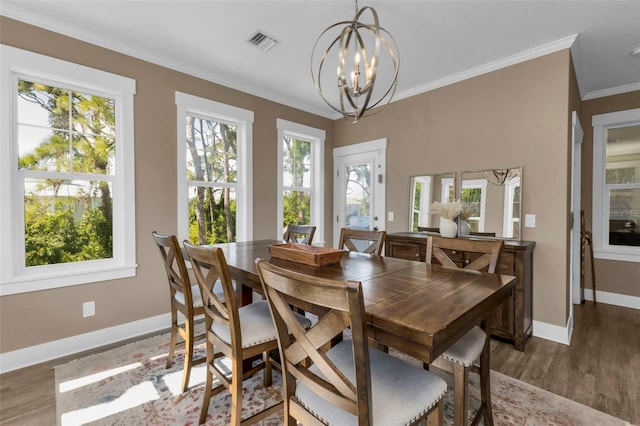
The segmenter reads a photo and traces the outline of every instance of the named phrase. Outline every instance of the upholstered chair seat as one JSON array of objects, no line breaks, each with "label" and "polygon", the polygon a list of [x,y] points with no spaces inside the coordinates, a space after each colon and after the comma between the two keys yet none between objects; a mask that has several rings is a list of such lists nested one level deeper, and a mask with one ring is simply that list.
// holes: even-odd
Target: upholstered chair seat
[{"label": "upholstered chair seat", "polygon": [[[410,425],[427,414],[446,393],[447,385],[445,381],[436,375],[410,364],[405,361],[378,350],[370,348],[369,353],[371,377],[371,393],[374,425]],[[296,397],[302,405],[312,412],[323,422],[328,425],[345,426],[358,424],[357,417],[337,407],[310,390],[303,384],[299,384],[296,390]],[[355,382],[353,343],[349,340],[345,340],[329,350],[326,355],[351,382]],[[309,369],[317,374],[321,374],[315,365]]]},{"label": "upholstered chair seat", "polygon": [[462,365],[465,367],[471,367],[480,358],[486,339],[486,334],[480,327],[476,326],[469,331],[460,339],[443,353],[441,357],[451,362]]},{"label": "upholstered chair seat", "polygon": [[[242,348],[248,348],[266,342],[273,340],[277,338],[277,332],[270,313],[268,303],[263,300],[242,307],[237,310],[239,314],[242,340]],[[214,321],[210,329],[225,343],[231,344],[230,329],[221,323]],[[296,316],[302,325],[306,328],[311,327],[311,322],[308,318],[296,313]]]},{"label": "upholstered chair seat", "polygon": [[[193,306],[196,307],[202,307],[203,303],[201,295],[200,290],[197,284],[191,286],[191,291],[193,302]],[[179,303],[184,304],[185,304],[185,298],[183,293],[176,293],[175,298]]]}]

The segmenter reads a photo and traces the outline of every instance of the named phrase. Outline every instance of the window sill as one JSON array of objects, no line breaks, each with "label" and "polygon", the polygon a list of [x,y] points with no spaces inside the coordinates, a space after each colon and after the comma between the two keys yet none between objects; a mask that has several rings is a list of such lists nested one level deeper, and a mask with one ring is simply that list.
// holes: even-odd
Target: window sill
[{"label": "window sill", "polygon": [[15,277],[10,281],[0,283],[0,296],[24,293],[35,291],[47,290],[64,287],[118,279],[136,276],[137,265],[131,265],[115,266],[75,272],[55,275],[51,274],[44,274],[36,276],[31,275],[29,276]]},{"label": "window sill", "polygon": [[631,252],[627,251],[616,251],[612,250],[596,249],[594,252],[594,258],[598,259],[629,262],[633,262],[640,263],[640,251]]}]

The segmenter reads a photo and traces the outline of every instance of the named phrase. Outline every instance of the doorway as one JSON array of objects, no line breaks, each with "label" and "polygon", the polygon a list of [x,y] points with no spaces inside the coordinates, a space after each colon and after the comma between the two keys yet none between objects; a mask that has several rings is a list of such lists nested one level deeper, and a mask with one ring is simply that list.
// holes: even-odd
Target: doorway
[{"label": "doorway", "polygon": [[334,229],[333,236],[334,246],[337,245],[341,227],[366,230],[385,230],[386,176],[386,152],[387,140],[384,138],[333,149],[334,167]]},{"label": "doorway", "polygon": [[571,192],[571,201],[572,219],[570,237],[570,251],[571,255],[570,264],[570,297],[571,298],[569,319],[573,320],[573,304],[581,304],[581,291],[580,287],[581,275],[581,230],[580,226],[581,220],[581,151],[584,133],[577,113],[573,110],[572,115],[572,169]]}]

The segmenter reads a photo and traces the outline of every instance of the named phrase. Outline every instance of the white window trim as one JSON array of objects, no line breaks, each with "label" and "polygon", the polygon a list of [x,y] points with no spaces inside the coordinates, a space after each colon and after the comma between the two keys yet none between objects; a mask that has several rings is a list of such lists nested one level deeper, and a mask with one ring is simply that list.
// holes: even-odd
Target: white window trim
[{"label": "white window trim", "polygon": [[484,232],[485,222],[486,198],[487,179],[467,179],[461,181],[461,189],[468,189],[479,188],[481,189],[480,212],[480,217],[471,217],[468,219],[478,219],[478,232]]},{"label": "white window trim", "polygon": [[520,177],[516,177],[509,180],[505,183],[504,211],[503,224],[503,237],[513,238],[513,224],[518,223],[521,219],[513,217],[513,204],[515,196],[515,189],[520,186]]},{"label": "white window trim", "polygon": [[[640,247],[613,245],[609,245],[609,216],[605,214],[609,209],[609,191],[606,184],[606,136],[608,129],[624,127],[640,124],[640,108],[597,115],[592,116],[593,136],[593,183],[592,228],[594,251],[594,258],[622,261],[640,262]],[[616,185],[609,185],[610,189]]]},{"label": "white window trim", "polygon": [[237,181],[235,185],[236,191],[236,241],[250,241],[253,237],[252,157],[254,111],[252,111],[213,101],[208,99],[176,91],[175,100],[177,107],[177,176],[178,188],[177,201],[178,235],[179,241],[189,238],[188,208],[188,182],[186,178],[186,150],[184,144],[186,137],[186,115],[193,114],[213,120],[232,124],[237,127]]},{"label": "white window trim", "polygon": [[[136,272],[135,208],[134,161],[134,97],[136,89],[135,80],[114,74],[0,44],[1,70],[0,93],[1,140],[0,155],[0,296],[69,286],[135,276]],[[24,268],[24,241],[23,196],[14,188],[20,181],[17,168],[17,143],[14,138],[17,133],[17,124],[10,120],[18,114],[15,99],[18,79],[32,79],[115,99],[116,111],[116,151],[115,174],[113,182],[113,258]]]},{"label": "white window trim", "polygon": [[[428,175],[423,176],[416,176],[413,181],[412,192],[411,197],[410,230],[414,230],[414,217],[415,213],[418,213],[418,221],[417,226],[425,227],[429,226],[428,222],[430,217],[429,211],[431,196],[431,185],[432,177]],[[421,189],[419,205],[418,209],[415,208],[416,187],[419,182],[421,185]]]},{"label": "white window trim", "polygon": [[441,183],[442,187],[441,198],[441,202],[447,202],[452,201],[449,199],[449,195],[451,192],[451,190],[454,186],[454,178],[442,178]]},{"label": "white window trim", "polygon": [[313,224],[317,228],[314,237],[314,245],[324,246],[326,242],[324,227],[324,191],[325,145],[326,131],[282,119],[277,119],[277,145],[278,149],[277,182],[277,220],[276,239],[282,239],[283,233],[283,193],[284,189],[283,182],[283,154],[282,139],[287,136],[311,142],[311,216]]}]

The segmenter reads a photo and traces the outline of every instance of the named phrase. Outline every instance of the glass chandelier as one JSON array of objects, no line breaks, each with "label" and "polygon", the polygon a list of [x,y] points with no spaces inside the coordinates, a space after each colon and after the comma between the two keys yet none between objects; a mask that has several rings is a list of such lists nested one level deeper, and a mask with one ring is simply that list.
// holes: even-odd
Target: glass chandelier
[{"label": "glass chandelier", "polygon": [[[333,109],[342,114],[344,118],[354,123],[358,122],[363,116],[373,115],[371,109],[379,105],[384,106],[389,103],[395,93],[399,66],[399,54],[396,43],[391,34],[379,25],[378,15],[372,7],[359,8],[356,0],[355,5],[355,18],[351,21],[342,21],[332,25],[323,31],[315,42],[311,57],[311,72],[316,89],[325,102]],[[362,21],[363,15],[368,11],[373,22],[367,23]],[[320,46],[327,46],[323,52]]]}]

